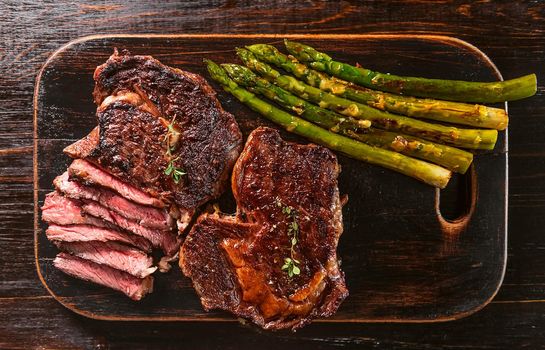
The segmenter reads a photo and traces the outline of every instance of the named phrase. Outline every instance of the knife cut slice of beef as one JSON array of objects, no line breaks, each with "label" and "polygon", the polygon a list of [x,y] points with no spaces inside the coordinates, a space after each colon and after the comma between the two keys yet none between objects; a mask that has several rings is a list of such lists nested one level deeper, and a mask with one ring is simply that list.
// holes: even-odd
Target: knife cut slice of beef
[{"label": "knife cut slice of beef", "polygon": [[82,159],[75,159],[68,168],[69,178],[72,180],[77,180],[84,184],[99,186],[107,188],[132,201],[138,204],[156,207],[159,208],[164,208],[165,204],[157,198],[153,197],[137,188],[113,176],[99,167],[88,162]]},{"label": "knife cut slice of beef", "polygon": [[180,244],[179,240],[172,232],[153,229],[148,228],[141,225],[120,215],[116,212],[105,207],[94,201],[84,201],[82,205],[83,212],[117,226],[125,230],[146,238],[155,247],[160,249],[169,257],[173,257],[178,252]]},{"label": "knife cut slice of beef", "polygon": [[108,266],[99,264],[66,253],[60,252],[52,262],[56,268],[73,277],[105,286],[121,292],[136,301],[141,300],[144,296],[153,291],[153,278],[151,275],[141,279],[122,271],[117,270]]},{"label": "knife cut slice of beef", "polygon": [[141,205],[134,203],[119,195],[109,190],[100,187],[86,186],[81,184],[76,181],[69,181],[68,171],[54,179],[54,184],[58,191],[70,198],[81,200],[90,200],[98,202],[128,219],[133,220],[146,227],[161,230],[171,230],[173,224],[173,220],[166,210]]},{"label": "knife cut slice of beef", "polygon": [[46,195],[42,208],[42,220],[51,224],[64,225],[73,225],[78,224],[89,225],[106,228],[113,228],[113,226],[104,221],[90,215],[85,215],[82,210],[81,204],[79,201],[65,197],[57,192],[53,192]]},{"label": "knife cut slice of beef", "polygon": [[[300,328],[316,317],[324,317],[333,315],[348,294],[343,273],[340,269],[336,251],[339,238],[342,232],[342,217],[337,180],[340,169],[334,154],[325,148],[315,145],[301,145],[283,141],[276,130],[266,128],[258,128],[251,133],[245,147],[234,168],[232,179],[233,192],[237,203],[237,216],[213,214],[203,214],[192,228],[182,246],[180,257],[180,266],[184,274],[190,277],[205,309],[222,309],[251,320],[263,328],[270,329]],[[286,262],[289,257],[294,265]]]},{"label": "knife cut slice of beef", "polygon": [[[206,202],[219,196],[227,185],[229,173],[242,148],[242,136],[234,117],[222,108],[213,90],[201,76],[166,66],[150,56],[134,56],[116,51],[106,62],[97,68],[94,75],[95,83],[94,97],[97,105],[98,128],[85,138],[70,146],[64,151],[72,157],[84,159],[96,164],[116,177],[169,204],[174,204],[178,213],[178,225],[180,230],[185,229],[197,208]],[[172,177],[174,168],[186,174]]]},{"label": "knife cut slice of beef", "polygon": [[80,258],[94,262],[98,264],[105,265],[130,274],[139,278],[143,278],[153,273],[158,268],[153,266],[153,261],[152,257],[141,251],[118,243],[112,242],[88,241],[90,242],[57,242],[56,245],[61,250],[67,252]]},{"label": "knife cut slice of beef", "polygon": [[103,228],[87,225],[68,225],[64,226],[52,224],[46,229],[46,235],[49,240],[60,242],[87,242],[94,241],[107,242],[111,241],[124,243],[140,249],[148,253],[152,251],[152,246],[149,241],[142,237],[107,228]]}]

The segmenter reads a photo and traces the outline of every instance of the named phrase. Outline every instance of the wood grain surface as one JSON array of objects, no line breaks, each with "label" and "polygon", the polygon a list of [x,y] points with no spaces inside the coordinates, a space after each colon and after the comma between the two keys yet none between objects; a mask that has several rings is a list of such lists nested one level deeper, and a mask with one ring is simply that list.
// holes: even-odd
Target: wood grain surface
[{"label": "wood grain surface", "polygon": [[[61,2],[1,1],[0,15],[0,135],[0,247],[3,253],[0,257],[0,349],[64,348],[222,348],[307,348],[318,349],[343,346],[349,348],[400,348],[411,349],[470,348],[474,349],[539,348],[545,344],[545,238],[542,231],[545,226],[545,125],[545,101],[542,81],[545,77],[545,5],[542,1],[506,2],[482,1],[414,1],[362,2],[206,1],[147,3]],[[407,325],[385,324],[360,325],[315,324],[296,333],[263,333],[237,324],[147,323],[93,321],[75,315],[58,304],[42,287],[35,272],[33,252],[32,133],[32,95],[37,72],[52,52],[69,41],[85,35],[125,32],[142,33],[426,33],[455,36],[474,44],[491,57],[506,79],[535,71],[540,82],[537,95],[531,99],[508,104],[511,120],[509,131],[509,243],[507,272],[503,286],[493,302],[475,315],[456,321],[430,325]]]}]

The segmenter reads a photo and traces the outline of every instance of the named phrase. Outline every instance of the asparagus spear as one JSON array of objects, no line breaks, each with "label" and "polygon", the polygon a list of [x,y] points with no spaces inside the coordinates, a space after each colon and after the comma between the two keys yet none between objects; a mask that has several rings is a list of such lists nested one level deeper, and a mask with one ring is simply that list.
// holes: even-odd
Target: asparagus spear
[{"label": "asparagus spear", "polygon": [[306,100],[318,104],[321,108],[326,108],[347,116],[371,120],[373,125],[383,129],[399,132],[435,142],[441,142],[462,148],[477,149],[493,149],[497,138],[497,130],[464,129],[425,122],[418,120],[381,111],[360,103],[341,98],[308,85],[290,76],[282,75],[267,64],[260,61],[248,50],[237,49],[239,56],[248,67],[285,89]]},{"label": "asparagus spear", "polygon": [[[299,62],[292,56],[284,55],[273,46],[264,44],[257,44],[246,47],[260,59],[283,69],[312,86],[342,97],[355,101],[363,103],[375,108],[413,117],[418,118],[430,119],[450,123],[503,130],[507,127],[508,118],[504,109],[489,107],[485,106],[438,100],[417,98],[392,94],[373,90],[347,83],[346,81],[331,77],[321,72],[311,69]],[[286,46],[292,45],[287,41]]]},{"label": "asparagus spear", "polygon": [[367,120],[357,119],[350,117],[345,117],[327,109],[323,109],[295,96],[287,91],[258,76],[246,67],[236,64],[221,64],[231,79],[235,81],[238,85],[243,86],[252,92],[260,94],[281,105],[287,109],[301,116],[310,121],[318,124],[335,132],[342,130],[357,132],[366,131],[371,126],[371,122]]},{"label": "asparagus spear", "polygon": [[493,82],[473,82],[453,80],[432,79],[391,75],[382,73],[336,61],[326,54],[318,51],[307,45],[285,40],[285,44],[288,51],[302,62],[308,62],[311,67],[319,71],[325,72],[342,79],[374,89],[400,94],[466,102],[491,103],[516,100],[532,96],[536,93],[537,86],[536,75],[532,74],[505,81]]},{"label": "asparagus spear", "polygon": [[208,71],[212,78],[223,86],[224,90],[230,93],[240,101],[255,111],[289,131],[304,137],[314,142],[347,155],[347,156],[391,169],[420,180],[435,187],[444,188],[450,179],[451,172],[439,166],[405,156],[401,154],[370,146],[360,142],[333,133],[275,107],[258,98],[252,93],[238,86],[234,81],[230,79],[222,68],[210,60],[205,60]]},{"label": "asparagus spear", "polygon": [[398,152],[403,154],[435,163],[455,172],[465,173],[472,161],[473,157],[471,153],[451,147],[423,140],[413,137],[380,130],[373,128],[369,129],[370,123],[361,124],[365,121],[343,116],[329,110],[318,107],[259,77],[246,67],[234,64],[221,64],[228,74],[238,85],[243,86],[252,92],[260,94],[288,109],[307,120],[315,123],[334,132],[347,136],[364,143]]}]

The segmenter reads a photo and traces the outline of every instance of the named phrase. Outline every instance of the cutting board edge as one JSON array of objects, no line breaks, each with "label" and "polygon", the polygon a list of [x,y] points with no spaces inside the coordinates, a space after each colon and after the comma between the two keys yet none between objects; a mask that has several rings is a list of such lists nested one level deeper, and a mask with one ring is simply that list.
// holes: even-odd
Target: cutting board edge
[{"label": "cutting board edge", "polygon": [[[480,56],[491,68],[498,79],[503,80],[502,74],[490,58],[480,49],[466,41],[451,36],[431,34],[397,34],[393,33],[387,34],[225,34],[221,33],[213,34],[123,34],[100,34],[81,37],[70,41],[52,53],[41,68],[36,78],[33,99],[33,170],[34,178],[33,182],[34,194],[34,244],[36,269],[40,280],[50,295],[66,308],[78,314],[92,319],[112,321],[180,321],[207,322],[236,322],[235,318],[217,318],[205,317],[199,318],[177,317],[130,317],[119,317],[105,316],[80,309],[69,303],[67,298],[56,295],[44,279],[39,263],[38,248],[39,248],[38,235],[40,231],[39,225],[38,190],[38,172],[37,161],[38,151],[37,122],[39,88],[42,75],[50,63],[55,57],[76,44],[99,39],[118,38],[162,38],[166,39],[187,38],[250,38],[281,39],[285,38],[300,39],[308,38],[315,39],[338,39],[342,38],[357,39],[375,39],[379,38],[390,39],[413,39],[445,42],[454,46],[463,47]],[[506,272],[507,252],[507,239],[508,235],[507,224],[508,162],[507,133],[506,129],[506,141],[503,153],[506,159],[505,175],[505,189],[506,193],[505,204],[505,226],[503,259],[501,276],[498,280],[492,293],[481,303],[463,311],[434,318],[409,319],[404,318],[342,319],[317,319],[313,322],[328,323],[428,323],[452,321],[466,317],[479,311],[492,301],[500,289]],[[507,110],[507,103],[504,104]]]}]

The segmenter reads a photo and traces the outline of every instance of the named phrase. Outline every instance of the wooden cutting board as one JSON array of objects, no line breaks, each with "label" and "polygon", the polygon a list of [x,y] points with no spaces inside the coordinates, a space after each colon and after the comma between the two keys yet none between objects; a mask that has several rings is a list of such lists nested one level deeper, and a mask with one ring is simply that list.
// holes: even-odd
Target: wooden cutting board
[{"label": "wooden cutting board", "polygon": [[[334,317],[316,322],[420,322],[452,320],[471,314],[484,306],[493,298],[502,282],[506,264],[507,176],[507,132],[501,132],[495,151],[477,154],[468,175],[455,176],[446,190],[440,191],[394,172],[339,156],[342,172],[339,181],[340,192],[349,196],[348,204],[343,208],[344,232],[340,240],[339,251],[350,294]],[[272,43],[282,49],[282,39],[286,37],[308,43],[342,61],[361,64],[366,67],[396,74],[439,78],[489,81],[501,79],[499,71],[481,51],[467,43],[453,38],[437,36],[397,35],[217,35],[93,36],[70,42],[52,55],[38,75],[35,91],[34,169],[35,247],[37,271],[44,285],[61,304],[78,313],[95,319],[164,321],[168,320],[235,321],[232,316],[223,312],[205,312],[188,280],[176,266],[168,274],[157,274],[154,293],[135,303],[119,293],[66,276],[51,265],[58,250],[44,237],[45,226],[40,219],[40,210],[45,194],[52,190],[52,180],[66,169],[71,161],[61,152],[65,146],[84,136],[96,125],[95,106],[92,101],[93,73],[96,66],[104,62],[116,47],[137,54],[151,55],[168,65],[201,74],[209,79],[201,60],[208,58],[220,63],[238,61],[234,52],[235,47],[260,42]],[[258,125],[273,125],[236,101],[212,82],[225,109],[234,114],[245,137]],[[223,212],[234,212],[234,203],[230,190],[219,199]],[[302,142],[306,140],[282,131],[283,138]]]}]

